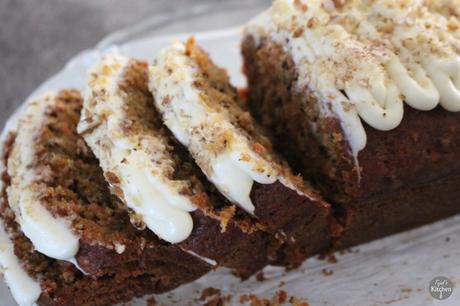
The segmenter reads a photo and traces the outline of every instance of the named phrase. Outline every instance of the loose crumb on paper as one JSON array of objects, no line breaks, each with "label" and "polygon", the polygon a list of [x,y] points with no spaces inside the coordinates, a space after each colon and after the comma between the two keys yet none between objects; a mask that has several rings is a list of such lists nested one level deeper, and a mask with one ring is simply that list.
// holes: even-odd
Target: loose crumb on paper
[{"label": "loose crumb on paper", "polygon": [[322,269],[322,271],[323,275],[328,276],[330,276],[334,274],[334,271],[329,269]]},{"label": "loose crumb on paper", "polygon": [[262,282],[266,280],[265,276],[263,272],[264,271],[261,271],[256,274],[256,279],[258,282]]},{"label": "loose crumb on paper", "polygon": [[147,306],[156,306],[157,304],[157,302],[154,297],[150,297],[147,301]]}]

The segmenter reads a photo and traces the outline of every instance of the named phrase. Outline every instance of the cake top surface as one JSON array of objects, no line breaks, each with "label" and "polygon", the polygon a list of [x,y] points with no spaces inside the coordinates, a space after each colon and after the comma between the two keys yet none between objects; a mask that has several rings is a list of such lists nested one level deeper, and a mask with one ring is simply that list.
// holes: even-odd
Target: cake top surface
[{"label": "cake top surface", "polygon": [[460,111],[460,31],[458,26],[457,1],[445,1],[445,6],[441,6],[430,0],[345,0],[341,1],[321,0],[310,1],[296,0],[276,0],[272,6],[248,24],[245,32],[256,38],[257,42],[268,38],[282,45],[291,55],[295,63],[299,77],[297,82],[300,89],[308,87],[323,101],[322,110],[324,114],[333,114],[340,119],[352,151],[355,155],[366,146],[366,135],[360,120],[379,130],[391,130],[399,125],[403,117],[403,101],[418,110],[430,110],[440,105],[449,111]]},{"label": "cake top surface", "polygon": [[176,155],[165,130],[155,111],[152,97],[147,88],[147,63],[130,59],[113,54],[104,58],[90,71],[82,116],[79,126],[79,130],[99,160],[105,175],[112,187],[112,192],[118,195],[136,215],[135,217],[162,239],[172,243],[183,241],[191,234],[193,223],[190,212],[197,209],[192,197],[202,191],[199,183],[190,176],[180,174],[181,157]]},{"label": "cake top surface", "polygon": [[155,97],[155,104],[162,114],[164,122],[179,141],[187,147],[198,164],[208,178],[228,200],[237,204],[249,213],[254,213],[254,206],[249,196],[254,182],[262,184],[271,184],[278,180],[287,186],[299,192],[304,187],[298,178],[293,176],[288,169],[278,159],[272,151],[269,141],[261,135],[249,114],[240,103],[237,92],[230,84],[226,72],[213,64],[207,54],[195,44],[194,39],[189,39],[187,43],[176,43],[160,52],[154,65],[150,67],[150,88]]}]

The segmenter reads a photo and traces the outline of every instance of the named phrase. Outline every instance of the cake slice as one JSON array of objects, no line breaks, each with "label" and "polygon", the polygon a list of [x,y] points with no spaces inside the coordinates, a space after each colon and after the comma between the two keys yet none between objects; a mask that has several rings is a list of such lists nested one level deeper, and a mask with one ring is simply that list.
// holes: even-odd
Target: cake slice
[{"label": "cake slice", "polygon": [[185,149],[175,141],[170,133],[164,126],[153,105],[153,98],[148,89],[148,67],[146,62],[130,59],[117,55],[106,55],[90,72],[86,97],[79,127],[80,132],[98,159],[113,193],[119,197],[131,212],[131,221],[141,228],[147,228],[164,241],[215,266],[224,266],[232,269],[241,277],[246,278],[266,265],[269,257],[275,256],[279,243],[275,238],[262,231],[260,225],[243,214],[221,196],[212,185],[208,183]]},{"label": "cake slice", "polygon": [[244,65],[249,85],[249,107],[256,120],[271,132],[274,145],[287,159],[292,167],[311,180],[312,184],[334,205],[336,214],[343,227],[336,227],[337,247],[349,246],[441,219],[460,212],[458,183],[460,179],[460,114],[460,63],[458,39],[459,28],[455,26],[455,16],[445,17],[430,6],[425,6],[429,1],[369,1],[365,0],[337,1],[312,1],[276,0],[271,7],[246,25],[243,46]]},{"label": "cake slice", "polygon": [[2,166],[0,199],[0,263],[5,279],[17,302],[22,306],[35,304],[42,305],[110,305],[129,300],[136,296],[167,291],[199,277],[211,269],[210,265],[195,256],[185,253],[179,248],[162,241],[149,231],[136,229],[131,223],[128,212],[119,200],[111,194],[97,161],[76,131],[82,105],[82,99],[77,91],[65,90],[56,94],[49,93],[32,100],[27,106],[19,124],[17,135],[11,135],[5,146],[1,165],[8,163],[8,172]]},{"label": "cake slice", "polygon": [[231,85],[225,71],[214,65],[208,55],[196,45],[193,39],[189,39],[186,44],[176,43],[160,52],[154,65],[150,67],[150,88],[155,98],[155,104],[161,114],[165,124],[182,144],[187,147],[192,156],[205,175],[230,202],[234,203],[265,226],[267,231],[283,239],[285,243],[277,261],[290,266],[298,265],[307,257],[325,249],[329,244],[328,222],[329,218],[329,205],[323,202],[320,197],[302,182],[301,178],[294,176],[289,169],[272,150],[270,143],[253,121],[236,91]]}]

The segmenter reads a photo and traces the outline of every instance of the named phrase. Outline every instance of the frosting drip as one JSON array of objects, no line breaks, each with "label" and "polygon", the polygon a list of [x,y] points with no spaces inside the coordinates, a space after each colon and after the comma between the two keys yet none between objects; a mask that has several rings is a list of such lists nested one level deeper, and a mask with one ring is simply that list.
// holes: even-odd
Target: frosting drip
[{"label": "frosting drip", "polygon": [[[366,145],[366,135],[360,119],[375,128],[384,131],[396,128],[403,118],[403,101],[418,110],[430,110],[440,105],[449,111],[460,111],[460,84],[459,29],[456,25],[458,21],[454,13],[441,12],[419,0],[371,0],[329,1],[276,0],[271,8],[254,19],[246,28],[246,32],[260,42],[262,38],[268,38],[280,44],[292,56],[299,74],[297,85],[299,89],[310,87],[324,103],[321,107],[324,115],[330,116],[331,112],[339,118],[353,154],[357,155]],[[429,4],[435,1],[425,0]]]},{"label": "frosting drip", "polygon": [[41,294],[40,284],[34,279],[30,277],[21,265],[18,259],[14,253],[14,245],[10,238],[4,229],[4,223],[0,219],[0,268],[3,268],[3,275],[8,286],[15,300],[19,306],[30,306],[35,305]]}]

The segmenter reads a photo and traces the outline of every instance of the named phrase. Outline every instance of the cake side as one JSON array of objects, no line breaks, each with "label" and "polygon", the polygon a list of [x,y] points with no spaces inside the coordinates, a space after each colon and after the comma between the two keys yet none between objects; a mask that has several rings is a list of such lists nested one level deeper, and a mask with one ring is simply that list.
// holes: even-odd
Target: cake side
[{"label": "cake side", "polygon": [[[230,84],[226,72],[213,64],[208,55],[201,49],[195,45],[194,40],[190,40],[185,44],[177,43],[161,52],[154,65],[150,68],[150,87],[155,97],[155,104],[162,115],[164,121],[178,140],[186,146],[206,176],[228,200],[235,203],[259,220],[270,232],[286,241],[286,249],[279,254],[287,265],[297,265],[305,258],[327,247],[329,240],[327,227],[329,212],[329,207],[299,178],[293,175],[290,170],[273,151],[270,143],[254,122],[240,100],[235,89]],[[315,232],[315,237],[310,237]]]},{"label": "cake side", "polygon": [[342,129],[340,120],[331,113],[324,114],[321,110],[322,98],[307,86],[297,87],[296,82],[299,73],[291,55],[284,50],[284,46],[276,42],[264,38],[259,41],[257,46],[254,36],[248,35],[244,40],[242,46],[242,52],[244,60],[244,71],[248,78],[248,106],[254,118],[270,132],[275,149],[283,155],[296,172],[300,173],[312,183],[326,197],[330,200],[342,202],[352,195],[357,195],[359,191],[359,170]]}]

